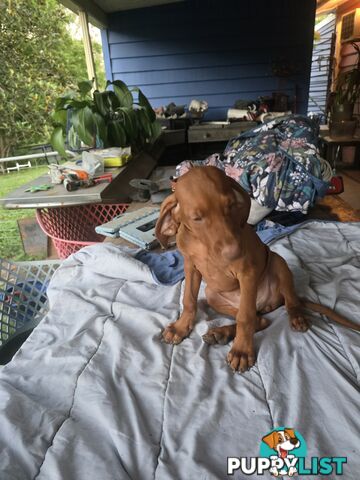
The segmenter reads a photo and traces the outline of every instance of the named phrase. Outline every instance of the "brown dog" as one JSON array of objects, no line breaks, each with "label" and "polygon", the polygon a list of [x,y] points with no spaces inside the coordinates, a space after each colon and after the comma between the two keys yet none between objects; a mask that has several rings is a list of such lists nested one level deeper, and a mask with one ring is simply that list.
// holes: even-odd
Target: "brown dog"
[{"label": "brown dog", "polygon": [[[228,326],[212,328],[203,337],[204,341],[210,344],[224,344],[234,339],[233,345],[227,356],[228,362],[233,370],[243,372],[254,365],[255,359],[253,337],[255,332],[266,328],[270,322],[260,314],[269,312],[284,304],[287,310],[292,328],[297,331],[304,332],[308,329],[308,323],[303,315],[300,301],[295,292],[292,275],[285,260],[263,244],[247,221],[250,209],[250,197],[236,182],[216,167],[195,167],[177,180],[174,193],[163,202],[156,228],[156,235],[162,246],[166,248],[169,237],[176,235],[177,245],[184,257],[185,287],[183,302],[183,312],[177,321],[168,325],[163,332],[163,338],[167,343],[178,344],[191,333],[196,315],[199,288],[202,278],[206,284],[206,295],[209,305],[218,312],[235,317],[236,324]],[[311,302],[302,301],[302,305],[325,315],[343,325],[360,331],[360,327],[337,314],[328,308]]]}]

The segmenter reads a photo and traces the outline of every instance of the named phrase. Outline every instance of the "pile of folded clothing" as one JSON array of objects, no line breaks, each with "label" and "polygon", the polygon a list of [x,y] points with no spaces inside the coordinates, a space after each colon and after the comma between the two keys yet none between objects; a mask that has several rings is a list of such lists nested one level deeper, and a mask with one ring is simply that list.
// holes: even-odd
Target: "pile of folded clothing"
[{"label": "pile of folded clothing", "polygon": [[218,154],[212,155],[205,160],[193,162],[189,161],[182,162],[177,168],[177,176],[181,175],[194,165],[212,165],[224,170],[227,175],[235,179],[250,195],[258,204],[271,210],[300,212],[306,214],[308,210],[315,202],[316,198],[324,196],[329,185],[329,177],[323,174],[323,161],[320,157],[317,146],[319,127],[318,120],[299,115],[287,115],[271,121],[244,133],[230,140],[222,155]]}]

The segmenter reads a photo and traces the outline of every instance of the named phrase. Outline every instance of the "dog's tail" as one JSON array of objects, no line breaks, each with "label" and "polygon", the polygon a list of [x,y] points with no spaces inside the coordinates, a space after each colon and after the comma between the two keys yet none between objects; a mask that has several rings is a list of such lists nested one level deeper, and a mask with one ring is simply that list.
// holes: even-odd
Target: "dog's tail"
[{"label": "dog's tail", "polygon": [[337,313],[331,309],[325,306],[302,299],[302,305],[307,308],[315,312],[320,313],[325,315],[335,322],[346,327],[353,329],[360,332],[360,325],[357,324],[349,320]]}]

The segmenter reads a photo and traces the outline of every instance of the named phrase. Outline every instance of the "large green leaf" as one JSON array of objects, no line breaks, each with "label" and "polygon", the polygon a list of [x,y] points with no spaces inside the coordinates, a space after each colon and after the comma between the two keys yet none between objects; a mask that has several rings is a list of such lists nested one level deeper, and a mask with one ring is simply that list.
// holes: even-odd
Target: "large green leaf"
[{"label": "large green leaf", "polygon": [[105,97],[110,111],[114,111],[121,106],[118,98],[113,91],[107,91]]},{"label": "large green leaf", "polygon": [[121,114],[123,118],[124,122],[124,126],[127,136],[128,140],[131,142],[136,141],[138,134],[138,130],[137,123],[136,114],[133,108],[123,107],[119,107],[121,108],[117,109],[117,113]]},{"label": "large green leaf", "polygon": [[65,149],[63,130],[61,126],[55,128],[51,136],[51,143],[55,151],[59,152],[61,156],[66,158],[67,156]]},{"label": "large green leaf", "polygon": [[140,138],[141,143],[152,136],[151,124],[144,108],[140,108],[136,110],[137,119],[140,126],[140,134],[142,138]]},{"label": "large green leaf", "polygon": [[109,124],[109,132],[113,146],[123,147],[127,146],[127,140],[125,131],[123,125],[120,120],[116,120],[114,121],[110,121]]},{"label": "large green leaf", "polygon": [[96,126],[93,117],[93,113],[89,107],[85,107],[77,112],[75,116],[76,120],[77,121],[73,122],[75,129],[80,138],[84,143],[86,145],[90,147],[94,147],[95,145]]},{"label": "large green leaf", "polygon": [[62,126],[64,130],[66,128],[67,120],[67,110],[65,109],[58,109],[60,110],[56,110],[51,114],[52,119],[56,125],[57,126]]},{"label": "large green leaf", "polygon": [[128,88],[125,83],[120,80],[116,80],[111,83],[114,89],[114,92],[118,99],[122,107],[132,107],[133,103],[133,97],[131,92]]},{"label": "large green leaf", "polygon": [[75,127],[73,128],[77,129],[79,125],[79,110],[70,110],[70,123]]},{"label": "large green leaf", "polygon": [[68,137],[68,141],[69,145],[72,149],[76,150],[80,148],[80,140],[78,135],[73,125],[72,125],[69,130],[67,137]]},{"label": "large green leaf", "polygon": [[143,93],[138,87],[135,87],[131,90],[138,92],[138,101],[139,105],[145,109],[146,113],[148,116],[150,121],[153,122],[156,120],[156,115],[150,103],[147,98]]},{"label": "large green leaf", "polygon": [[97,111],[103,116],[107,115],[109,113],[110,109],[109,110],[108,92],[103,92],[95,91],[93,94],[94,101]]},{"label": "large green leaf", "polygon": [[[82,111],[82,116],[84,123],[85,129],[92,135],[94,135],[96,128],[96,124],[95,124],[93,111],[87,105]],[[80,118],[81,120],[81,115]]]},{"label": "large green leaf", "polygon": [[107,148],[108,146],[108,132],[104,119],[99,113],[95,112],[93,115],[94,121],[96,125],[97,130],[97,134],[99,138],[102,142],[103,144],[103,148]]},{"label": "large green leaf", "polygon": [[150,124],[152,125],[150,126],[152,134],[151,137],[151,141],[153,142],[161,135],[162,131],[161,124],[157,121],[154,122]]},{"label": "large green leaf", "polygon": [[93,106],[93,101],[91,100],[79,100],[73,99],[68,101],[68,108],[83,109],[81,108],[89,107]]}]

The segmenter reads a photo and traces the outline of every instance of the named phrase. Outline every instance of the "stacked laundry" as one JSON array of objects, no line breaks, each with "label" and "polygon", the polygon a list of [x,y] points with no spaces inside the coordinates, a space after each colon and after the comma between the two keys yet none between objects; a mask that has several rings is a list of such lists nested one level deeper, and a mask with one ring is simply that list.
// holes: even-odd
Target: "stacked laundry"
[{"label": "stacked laundry", "polygon": [[179,177],[195,165],[213,165],[223,170],[229,176],[233,178],[262,206],[280,211],[296,211],[306,214],[317,198],[324,196],[329,185],[322,173],[322,163],[317,146],[318,132],[318,122],[314,119],[299,115],[287,115],[271,121],[244,133],[230,140],[222,155],[215,154],[202,161],[185,161],[178,165],[176,173]]}]

